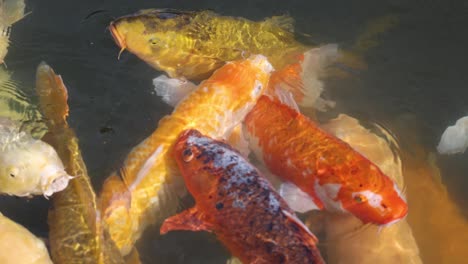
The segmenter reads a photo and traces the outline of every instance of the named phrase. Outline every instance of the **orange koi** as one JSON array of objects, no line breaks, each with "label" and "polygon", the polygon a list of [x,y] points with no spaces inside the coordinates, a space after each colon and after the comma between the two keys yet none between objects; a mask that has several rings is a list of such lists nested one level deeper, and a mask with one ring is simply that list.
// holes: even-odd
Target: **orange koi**
[{"label": "orange koi", "polygon": [[[297,111],[288,106],[266,96],[262,96],[252,111],[245,118],[245,132],[251,147],[256,154],[266,165],[270,171],[289,182],[281,186],[281,191],[288,200],[303,196],[311,198],[307,207],[300,210],[305,211],[312,209],[326,209],[331,211],[348,212],[354,215],[365,223],[374,223],[380,225],[388,225],[405,217],[408,209],[407,204],[396,184],[375,165],[345,142],[319,128],[315,123]],[[295,207],[304,206],[297,201]]]},{"label": "orange koi", "polygon": [[319,240],[307,229],[272,186],[240,153],[225,143],[203,135],[196,130],[192,129],[182,133],[175,145],[173,153],[184,178],[186,186],[195,199],[196,206],[168,219],[161,226],[161,234],[174,230],[213,231],[227,248],[244,263],[313,263],[324,263],[316,244]]},{"label": "orange koi", "polygon": [[176,162],[168,154],[179,134],[183,131],[190,128],[196,128],[202,132],[215,138],[221,138],[229,135],[230,131],[243,120],[245,116],[252,108],[267,86],[272,67],[266,58],[261,55],[255,55],[247,59],[232,62],[228,63],[218,70],[207,80],[202,83],[179,103],[171,115],[163,118],[159,123],[158,127],[151,135],[132,150],[125,161],[122,170],[107,179],[104,184],[101,195],[103,218],[108,227],[111,236],[121,251],[123,255],[128,254],[146,226],[154,222],[161,217],[166,217],[177,209],[171,202],[177,201],[176,197],[171,196],[179,183],[184,184],[179,174]]}]

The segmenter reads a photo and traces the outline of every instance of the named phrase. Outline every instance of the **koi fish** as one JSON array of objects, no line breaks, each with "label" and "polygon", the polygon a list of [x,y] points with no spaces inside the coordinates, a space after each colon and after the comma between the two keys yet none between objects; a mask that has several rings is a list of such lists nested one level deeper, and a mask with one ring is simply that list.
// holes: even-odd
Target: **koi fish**
[{"label": "koi fish", "polygon": [[[407,219],[403,219],[390,227],[382,228],[376,225],[366,226],[353,215],[338,213],[327,213],[324,222],[326,238],[327,263],[332,264],[338,263],[361,264],[379,263],[384,264],[396,263],[419,264],[423,263],[419,254],[419,249]],[[387,175],[401,187],[404,183],[401,160],[399,154],[398,144],[389,132],[374,123],[370,130],[361,125],[359,121],[341,113],[338,117],[321,126],[326,131],[335,135],[352,146],[357,151],[373,162]]]},{"label": "koi fish", "polygon": [[165,220],[161,228],[161,234],[174,230],[213,231],[227,248],[244,263],[324,263],[316,244],[318,240],[304,225],[276,192],[271,184],[238,152],[228,145],[220,141],[204,136],[196,130],[192,129],[182,133],[174,147],[174,156],[181,171],[188,189],[195,199],[196,206]]},{"label": "koi fish", "polygon": [[168,154],[181,131],[191,128],[196,128],[203,133],[215,138],[220,138],[229,136],[231,130],[243,120],[246,114],[250,111],[266,88],[273,67],[263,55],[254,55],[247,59],[230,62],[219,69],[207,80],[203,82],[177,105],[172,114],[161,119],[156,130],[146,139],[132,150],[125,161],[121,170],[105,180],[101,195],[101,206],[104,220],[109,229],[111,236],[124,256],[128,254],[146,226],[157,221],[158,217],[165,217],[175,211],[177,207],[169,201],[177,201],[174,191],[179,183],[183,186],[183,182],[179,174],[176,162]]},{"label": "koi fish", "polygon": [[52,197],[52,205],[48,215],[50,251],[55,264],[75,263],[92,264],[123,264],[124,260],[119,251],[112,241],[101,223],[100,214],[97,207],[96,196],[93,189],[79,148],[78,141],[74,132],[68,125],[67,118],[69,109],[67,101],[68,93],[61,77],[55,74],[54,70],[43,61],[37,68],[36,79],[36,89],[42,111],[47,120],[48,132],[43,138],[56,148],[59,155],[64,161],[68,172],[77,176],[63,192],[57,194]]},{"label": "koi fish", "polygon": [[0,246],[2,249],[0,252],[0,263],[24,263],[47,264],[51,264],[53,263],[50,258],[44,242],[35,236],[28,230],[24,227],[16,223],[10,219],[4,216],[0,212]]},{"label": "koi fish", "polygon": [[303,202],[296,202],[290,204],[302,212],[312,209],[326,209],[330,211],[349,212],[365,223],[374,223],[380,225],[388,225],[405,217],[407,213],[407,205],[397,185],[374,164],[347,144],[334,136],[322,130],[312,121],[287,105],[263,95],[255,107],[245,118],[245,133],[251,147],[259,159],[263,161],[270,171],[288,182],[281,186],[281,193],[289,200],[299,198],[310,198]]},{"label": "koi fish", "polygon": [[46,198],[57,192],[61,191],[67,187],[69,180],[74,178],[67,174],[61,160],[53,147],[41,140],[33,138],[28,132],[22,131],[19,123],[13,121],[8,118],[0,117],[0,193],[19,196],[44,195]]},{"label": "koi fish", "polygon": [[199,12],[168,9],[148,9],[126,16],[118,18],[110,24],[109,29],[115,41],[122,51],[128,50],[156,69],[166,72],[171,78],[186,79],[193,81],[199,81],[207,78],[217,69],[229,61],[240,59],[251,54],[262,54],[266,56],[277,71],[272,73],[270,84],[271,88],[281,88],[292,92],[297,102],[303,106],[312,106],[323,109],[334,104],[319,97],[323,89],[320,79],[328,74],[327,67],[336,62],[358,68],[366,67],[359,60],[350,55],[338,50],[337,45],[332,44],[319,47],[313,47],[300,43],[295,39],[293,31],[293,18],[286,16],[277,16],[258,22],[236,17],[222,16],[210,11],[203,11]]}]

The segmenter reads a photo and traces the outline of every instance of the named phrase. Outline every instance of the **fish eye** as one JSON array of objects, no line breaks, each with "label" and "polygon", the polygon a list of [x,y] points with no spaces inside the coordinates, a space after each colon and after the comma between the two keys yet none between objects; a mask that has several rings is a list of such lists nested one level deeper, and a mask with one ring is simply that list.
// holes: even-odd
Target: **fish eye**
[{"label": "fish eye", "polygon": [[354,199],[357,203],[361,203],[365,201],[365,197],[364,197],[361,195],[356,195],[354,198]]},{"label": "fish eye", "polygon": [[183,160],[186,162],[188,162],[192,160],[194,155],[193,154],[192,150],[189,148],[188,148],[184,150],[182,154],[183,156]]},{"label": "fish eye", "polygon": [[157,38],[151,38],[150,40],[149,38],[149,43],[152,45],[157,45],[159,41]]},{"label": "fish eye", "polygon": [[19,173],[19,172],[18,168],[11,168],[9,172],[9,176],[12,178],[15,178]]}]

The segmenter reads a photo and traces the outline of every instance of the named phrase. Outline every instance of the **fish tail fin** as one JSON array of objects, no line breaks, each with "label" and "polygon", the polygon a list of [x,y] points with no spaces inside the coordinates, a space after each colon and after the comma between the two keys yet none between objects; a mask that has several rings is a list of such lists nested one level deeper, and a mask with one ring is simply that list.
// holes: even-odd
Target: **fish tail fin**
[{"label": "fish tail fin", "polygon": [[334,78],[349,78],[357,75],[368,68],[367,63],[363,59],[363,58],[359,56],[354,53],[347,51],[339,50],[338,55],[336,59],[325,72],[324,77],[327,78],[333,77]]},{"label": "fish tail fin", "polygon": [[290,91],[299,105],[306,107],[314,107],[320,110],[324,110],[329,107],[333,107],[335,103],[319,98],[323,90],[323,84],[320,79],[324,74],[325,70],[330,64],[336,60],[339,55],[338,50],[338,46],[335,44],[328,44],[308,51],[301,55],[298,62],[287,66],[281,70],[274,72],[270,79],[270,87],[274,89],[281,89]]}]

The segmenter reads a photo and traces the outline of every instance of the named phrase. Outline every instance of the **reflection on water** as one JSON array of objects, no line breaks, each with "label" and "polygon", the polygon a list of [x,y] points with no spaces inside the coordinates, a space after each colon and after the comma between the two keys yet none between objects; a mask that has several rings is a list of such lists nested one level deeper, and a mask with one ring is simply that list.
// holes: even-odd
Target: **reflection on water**
[{"label": "reflection on water", "polygon": [[9,118],[22,124],[21,130],[29,132],[36,138],[41,138],[47,129],[43,122],[42,116],[37,107],[26,93],[22,90],[17,82],[11,79],[11,73],[3,68],[0,68],[0,116]]},{"label": "reflection on water", "polygon": [[[170,108],[153,94],[151,81],[158,73],[131,54],[125,53],[117,60],[118,49],[105,28],[111,19],[143,8],[158,7],[172,7],[182,9],[213,9],[218,13],[258,19],[288,12],[296,19],[296,30],[312,35],[315,42],[337,42],[360,51],[368,63],[368,69],[350,80],[340,80],[329,84],[327,96],[337,102],[337,107],[330,115],[345,113],[362,120],[384,123],[396,136],[400,144],[404,179],[410,210],[407,218],[419,247],[423,263],[462,263],[468,256],[464,249],[468,243],[468,197],[465,190],[468,186],[468,179],[464,177],[468,167],[466,160],[468,153],[452,156],[434,156],[435,148],[443,129],[468,112],[466,84],[468,80],[465,70],[468,42],[465,26],[468,22],[466,2],[435,0],[428,2],[391,0],[377,1],[282,1],[274,4],[270,1],[161,1],[156,2],[115,0],[70,2],[55,0],[27,1],[28,8],[32,13],[16,24],[11,36],[12,42],[6,62],[14,80],[21,81],[23,92],[13,91],[10,85],[1,85],[6,88],[0,95],[0,115],[7,109],[19,114],[19,120],[41,120],[35,107],[25,102],[33,86],[36,66],[44,59],[62,74],[69,90],[70,124],[77,132],[85,161],[95,187],[99,190],[103,179],[121,163],[130,149],[153,131],[161,117],[170,112]],[[158,260],[162,263],[221,263],[229,256],[212,235],[180,232],[161,237],[155,235],[159,227],[153,227],[139,244],[144,264]],[[43,199],[19,200],[8,197],[0,197],[1,212],[24,225],[36,234],[47,236],[46,214],[49,203]],[[383,30],[377,25],[390,22],[393,27]],[[373,40],[364,34],[371,31],[379,34]],[[0,81],[10,73],[2,70]],[[88,17],[95,10],[106,10]],[[393,23],[398,16],[398,25]]]}]

